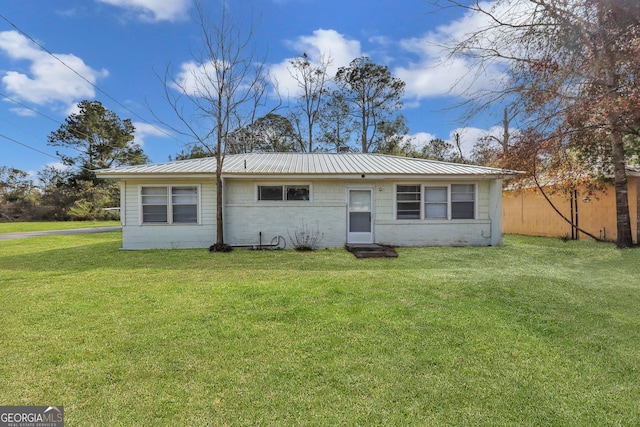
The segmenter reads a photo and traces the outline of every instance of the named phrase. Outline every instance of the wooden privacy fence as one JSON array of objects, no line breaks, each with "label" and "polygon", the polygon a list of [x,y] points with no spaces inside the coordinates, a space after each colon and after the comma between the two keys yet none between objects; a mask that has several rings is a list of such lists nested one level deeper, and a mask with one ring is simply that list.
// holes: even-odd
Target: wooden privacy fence
[{"label": "wooden privacy fence", "polygon": [[[505,190],[503,194],[503,232],[507,233],[540,236],[571,238],[577,239],[588,238],[585,234],[575,232],[572,226],[562,219],[553,209],[537,189]],[[564,216],[570,219],[582,229],[604,240],[615,241],[617,237],[615,194],[613,185],[607,185],[606,190],[589,196],[579,190],[570,195],[554,195],[549,197]],[[635,173],[628,175],[628,194],[632,232],[634,243],[638,243],[638,226],[640,219],[638,208],[640,204],[640,174]]]}]

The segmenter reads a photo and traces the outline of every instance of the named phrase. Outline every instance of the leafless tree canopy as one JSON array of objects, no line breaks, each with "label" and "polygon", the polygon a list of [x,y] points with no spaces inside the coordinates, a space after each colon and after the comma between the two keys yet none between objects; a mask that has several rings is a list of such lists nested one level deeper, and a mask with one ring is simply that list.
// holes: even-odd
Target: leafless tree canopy
[{"label": "leafless tree canopy", "polygon": [[521,161],[519,169],[543,164],[564,167],[570,163],[577,166],[581,163],[560,161],[578,157],[567,153],[580,153],[586,172],[613,170],[616,193],[619,247],[629,247],[632,243],[628,203],[624,139],[630,135],[637,135],[640,125],[638,77],[640,73],[640,2],[632,0],[499,0],[493,3],[450,0],[437,3],[446,6],[463,8],[468,14],[476,16],[481,24],[460,39],[453,41],[447,46],[452,57],[465,57],[469,62],[469,72],[476,76],[493,74],[495,85],[477,90],[469,86],[466,94],[472,101],[476,112],[497,106],[517,106],[521,134],[531,138],[520,137],[516,158]]},{"label": "leafless tree canopy", "polygon": [[192,61],[179,71],[167,66],[163,81],[165,97],[178,119],[180,126],[170,126],[173,131],[189,138],[196,144],[215,156],[217,161],[217,245],[223,245],[222,186],[221,173],[228,143],[234,133],[254,122],[257,114],[266,108],[266,93],[270,83],[265,67],[265,58],[257,55],[253,40],[256,29],[252,27],[245,30],[234,21],[224,2],[215,20],[211,18],[201,2],[197,1],[195,7],[194,21],[199,26],[201,37],[200,44],[191,50]]}]

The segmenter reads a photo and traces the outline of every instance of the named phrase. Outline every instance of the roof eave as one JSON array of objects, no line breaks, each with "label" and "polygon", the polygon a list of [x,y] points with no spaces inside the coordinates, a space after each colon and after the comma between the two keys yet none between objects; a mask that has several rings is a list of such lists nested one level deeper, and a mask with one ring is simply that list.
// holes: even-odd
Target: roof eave
[{"label": "roof eave", "polygon": [[499,179],[506,176],[503,174],[394,174],[368,173],[333,174],[307,174],[293,173],[289,174],[283,173],[262,174],[242,173],[223,173],[223,178],[250,179],[311,179],[366,180],[405,180],[426,179],[424,178],[435,179]]},{"label": "roof eave", "polygon": [[106,179],[117,179],[121,180],[126,179],[189,179],[216,178],[215,172],[211,173],[188,173],[184,172],[180,173],[142,173],[138,172],[134,173],[130,172],[124,172],[120,173],[96,173],[97,178]]}]

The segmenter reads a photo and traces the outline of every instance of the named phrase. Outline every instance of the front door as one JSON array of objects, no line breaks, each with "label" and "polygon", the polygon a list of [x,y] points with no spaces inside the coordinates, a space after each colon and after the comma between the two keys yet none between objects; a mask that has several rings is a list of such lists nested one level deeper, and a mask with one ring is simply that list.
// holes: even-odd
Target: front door
[{"label": "front door", "polygon": [[347,243],[373,243],[372,206],[372,189],[348,189],[348,230]]}]

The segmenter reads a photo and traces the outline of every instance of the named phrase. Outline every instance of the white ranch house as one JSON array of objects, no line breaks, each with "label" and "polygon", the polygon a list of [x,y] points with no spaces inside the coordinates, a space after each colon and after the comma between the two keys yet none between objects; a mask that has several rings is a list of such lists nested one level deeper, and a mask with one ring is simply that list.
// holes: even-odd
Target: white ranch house
[{"label": "white ranch house", "polygon": [[[226,156],[222,172],[223,194],[224,242],[233,245],[258,245],[260,236],[267,245],[275,236],[283,236],[290,246],[288,235],[304,224],[324,235],[318,247],[341,247],[348,243],[373,243],[396,246],[494,246],[502,243],[502,180],[510,171],[477,166],[376,154],[342,153],[250,153]],[[207,248],[216,242],[216,158],[204,158],[155,164],[122,167],[98,171],[98,177],[119,180],[121,188],[122,249],[182,248]]]}]

